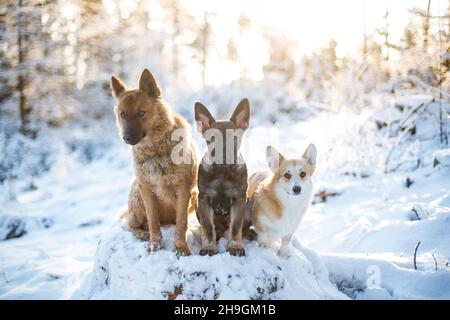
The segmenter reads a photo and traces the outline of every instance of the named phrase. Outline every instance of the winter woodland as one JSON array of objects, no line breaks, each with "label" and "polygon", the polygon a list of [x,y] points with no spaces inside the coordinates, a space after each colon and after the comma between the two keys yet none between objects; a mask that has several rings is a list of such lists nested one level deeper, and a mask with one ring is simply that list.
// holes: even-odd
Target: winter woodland
[{"label": "winter woodland", "polygon": [[[0,7],[0,299],[145,299],[450,299],[450,0],[395,1],[317,1],[320,5],[283,1],[246,1],[120,0],[2,0]],[[125,208],[133,170],[130,149],[117,135],[109,80],[113,73],[135,87],[142,68],[148,67],[155,75],[170,106],[194,126],[193,105],[199,100],[219,118],[228,118],[241,98],[249,98],[251,111],[250,127],[241,147],[250,172],[268,169],[263,150],[270,143],[289,156],[299,157],[311,141],[319,149],[313,202],[297,231],[291,258],[285,258],[246,240],[247,257],[237,258],[225,252],[226,239],[220,239],[218,256],[200,258],[195,215],[189,216],[188,240],[193,256],[177,258],[170,249],[174,228],[163,228],[168,249],[151,255],[146,252],[145,243],[134,238],[115,217]],[[195,129],[192,135],[201,154],[206,146]]]}]

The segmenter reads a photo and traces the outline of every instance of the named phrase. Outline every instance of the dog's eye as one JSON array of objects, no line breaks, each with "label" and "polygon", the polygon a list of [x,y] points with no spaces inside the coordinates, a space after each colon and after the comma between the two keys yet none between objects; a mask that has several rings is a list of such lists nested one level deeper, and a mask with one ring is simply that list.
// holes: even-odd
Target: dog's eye
[{"label": "dog's eye", "polygon": [[124,118],[126,117],[126,114],[123,110],[120,114],[121,117]]},{"label": "dog's eye", "polygon": [[291,174],[289,173],[285,173],[284,176],[286,179],[290,179],[291,178]]},{"label": "dog's eye", "polygon": [[300,174],[300,177],[303,178],[306,176],[306,172],[302,171]]},{"label": "dog's eye", "polygon": [[139,111],[138,114],[139,117],[143,117],[145,115],[145,111]]}]

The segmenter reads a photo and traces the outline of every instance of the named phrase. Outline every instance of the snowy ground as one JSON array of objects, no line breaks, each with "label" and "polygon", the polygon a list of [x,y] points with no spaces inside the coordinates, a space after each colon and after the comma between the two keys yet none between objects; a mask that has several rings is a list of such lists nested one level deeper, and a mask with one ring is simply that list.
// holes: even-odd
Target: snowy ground
[{"label": "snowy ground", "polygon": [[[295,257],[286,261],[247,242],[248,257],[240,260],[234,257],[225,258],[225,253],[212,258],[213,266],[231,262],[230,268],[248,270],[251,266],[246,260],[262,265],[279,264],[285,269],[293,272],[283,272],[285,283],[292,283],[297,290],[283,290],[272,298],[345,298],[335,288],[352,298],[413,299],[450,299],[450,168],[445,151],[437,155],[441,162],[433,167],[433,149],[419,139],[414,150],[406,149],[405,154],[420,152],[424,164],[417,170],[396,170],[384,175],[383,163],[389,150],[381,138],[374,136],[375,128],[362,135],[359,127],[371,119],[372,114],[349,115],[345,113],[318,112],[306,121],[277,123],[272,129],[256,120],[247,136],[243,149],[250,171],[266,168],[263,149],[270,142],[286,155],[300,156],[309,142],[315,143],[319,151],[315,190],[334,193],[323,202],[317,197],[297,232],[297,236],[301,243],[319,253],[315,263],[323,262],[328,271],[331,284],[320,276],[312,258],[298,249]],[[19,238],[0,241],[0,299],[112,298],[161,297],[147,287],[135,286],[136,290],[129,294],[115,295],[131,279],[117,280],[115,290],[93,292],[87,283],[90,278],[98,276],[93,270],[95,253],[100,238],[112,241],[106,244],[102,241],[99,252],[106,246],[116,247],[121,253],[126,249],[137,260],[136,271],[143,271],[131,275],[133,282],[142,283],[146,278],[143,270],[151,271],[150,265],[159,262],[144,253],[144,245],[122,230],[114,218],[125,206],[132,173],[129,149],[118,141],[105,156],[86,165],[62,161],[48,173],[34,181],[35,188],[20,193],[15,201],[3,202],[0,211],[0,235],[3,239],[15,217],[24,217],[27,233]],[[180,263],[171,252],[161,252],[164,263],[177,265],[186,273],[191,265],[210,271],[208,266],[202,266],[206,258],[195,256],[183,258],[190,263]],[[223,286],[223,298],[252,298],[251,288],[237,281],[236,297],[232,286]],[[127,269],[120,269],[120,254],[114,264],[118,275],[124,275]],[[417,252],[417,271],[413,265],[414,247],[420,242]],[[177,279],[175,275],[166,282],[168,292]],[[308,270],[315,274],[316,283],[306,276]],[[318,289],[321,285],[327,286],[326,295]],[[95,261],[96,265],[104,258],[100,254]],[[300,289],[304,283],[310,283],[309,288]],[[189,238],[195,249],[194,235]],[[125,268],[132,261],[124,261]],[[420,138],[420,125],[416,126]],[[264,269],[256,267],[258,272]]]}]

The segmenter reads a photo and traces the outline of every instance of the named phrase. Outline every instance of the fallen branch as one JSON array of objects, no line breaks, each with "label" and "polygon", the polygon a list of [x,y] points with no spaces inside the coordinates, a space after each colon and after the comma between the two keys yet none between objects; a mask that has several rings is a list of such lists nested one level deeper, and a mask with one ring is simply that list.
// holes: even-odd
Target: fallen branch
[{"label": "fallen branch", "polygon": [[435,270],[439,269],[438,268],[437,265],[437,261],[435,256],[435,252],[433,252],[432,255],[433,258],[435,263]]},{"label": "fallen branch", "polygon": [[418,248],[421,243],[421,241],[419,241],[416,246],[414,250],[414,256],[413,261],[414,265],[414,269],[417,270],[417,266],[416,261],[417,252]]},{"label": "fallen branch", "polygon": [[422,80],[415,76],[409,75],[405,80],[413,83],[417,86],[419,86],[423,88],[424,89],[429,90],[429,92],[433,93],[434,97],[437,98],[441,96],[443,98],[448,99],[446,100],[450,99],[450,94],[442,92],[439,92],[439,88],[437,88],[427,84]]}]

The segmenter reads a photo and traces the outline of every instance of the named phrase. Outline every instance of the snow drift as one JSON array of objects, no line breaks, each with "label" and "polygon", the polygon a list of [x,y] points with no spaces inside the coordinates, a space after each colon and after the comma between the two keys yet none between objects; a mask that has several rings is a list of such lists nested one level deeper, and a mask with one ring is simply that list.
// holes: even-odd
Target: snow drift
[{"label": "snow drift", "polygon": [[196,228],[188,231],[188,241],[193,255],[186,257],[177,257],[172,251],[173,227],[167,227],[162,229],[166,249],[152,254],[146,252],[146,243],[135,238],[120,222],[116,222],[102,237],[97,248],[94,267],[78,291],[72,297],[76,299],[278,299],[347,299],[329,280],[328,272],[318,255],[313,251],[296,244],[291,258],[279,257],[273,250],[261,248],[254,242],[245,241],[246,257],[237,257],[229,255],[225,249],[227,240],[221,239],[219,243],[219,254],[211,257],[198,256],[200,239]]}]

